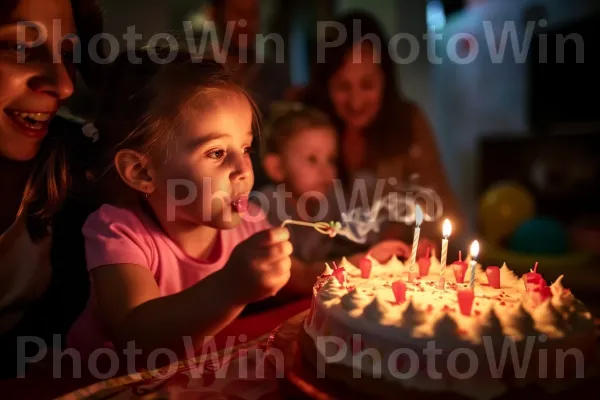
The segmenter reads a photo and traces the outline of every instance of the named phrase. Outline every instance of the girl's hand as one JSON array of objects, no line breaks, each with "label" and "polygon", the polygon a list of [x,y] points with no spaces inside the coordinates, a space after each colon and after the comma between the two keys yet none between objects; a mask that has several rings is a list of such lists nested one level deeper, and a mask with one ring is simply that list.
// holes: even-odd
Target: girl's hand
[{"label": "girl's hand", "polygon": [[401,241],[397,240],[387,240],[379,243],[373,246],[369,251],[370,255],[374,258],[380,263],[384,263],[390,260],[394,255],[405,258],[410,256],[410,247],[405,243]]},{"label": "girl's hand", "polygon": [[285,228],[275,228],[259,232],[239,244],[232,253],[224,269],[228,276],[230,284],[234,286],[239,299],[244,304],[261,300],[274,295],[287,283],[290,277],[291,260],[290,256],[293,250],[293,246],[289,240],[289,231]]}]

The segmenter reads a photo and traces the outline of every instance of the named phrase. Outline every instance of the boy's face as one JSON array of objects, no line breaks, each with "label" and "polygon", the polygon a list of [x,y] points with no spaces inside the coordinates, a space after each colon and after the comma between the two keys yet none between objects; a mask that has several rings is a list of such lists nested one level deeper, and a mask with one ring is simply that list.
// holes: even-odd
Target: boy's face
[{"label": "boy's face", "polygon": [[229,229],[235,227],[240,221],[240,213],[243,213],[254,179],[252,166],[249,153],[253,137],[252,132],[253,113],[250,104],[244,96],[233,93],[216,100],[213,106],[201,112],[193,112],[182,122],[179,132],[167,149],[161,149],[169,155],[163,164],[155,166],[157,176],[155,178],[156,192],[148,199],[152,203],[167,201],[167,204],[153,204],[153,210],[167,219],[174,216],[177,221],[197,225],[205,225],[220,229]]},{"label": "boy's face", "polygon": [[333,180],[337,178],[337,140],[335,132],[331,128],[325,127],[308,128],[293,135],[287,143],[281,157],[281,166],[286,186],[296,198],[311,191],[313,195],[324,195],[332,186]]}]

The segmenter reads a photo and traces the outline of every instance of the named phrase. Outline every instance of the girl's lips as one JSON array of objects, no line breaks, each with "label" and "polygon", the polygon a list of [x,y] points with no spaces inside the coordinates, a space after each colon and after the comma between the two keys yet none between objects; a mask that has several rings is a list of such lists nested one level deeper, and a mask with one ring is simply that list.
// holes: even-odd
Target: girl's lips
[{"label": "girl's lips", "polygon": [[241,196],[237,198],[232,202],[232,206],[234,210],[235,211],[239,213],[243,213],[247,211],[248,209],[248,202],[249,204],[248,196]]},{"label": "girl's lips", "polygon": [[10,110],[6,109],[5,113],[19,132],[28,137],[39,139],[43,138],[47,134],[49,123],[56,112],[28,112],[16,110]]}]

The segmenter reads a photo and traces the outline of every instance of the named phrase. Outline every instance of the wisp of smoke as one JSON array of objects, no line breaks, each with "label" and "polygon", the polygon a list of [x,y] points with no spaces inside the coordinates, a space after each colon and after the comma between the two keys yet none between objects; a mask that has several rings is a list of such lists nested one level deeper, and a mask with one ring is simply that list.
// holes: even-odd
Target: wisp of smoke
[{"label": "wisp of smoke", "polygon": [[[369,232],[379,232],[383,224],[387,221],[402,222],[408,225],[415,223],[416,199],[412,190],[409,194],[403,195],[397,192],[390,193],[382,198],[375,201],[372,207],[358,207],[341,213],[341,228],[337,229],[337,234],[345,237],[354,242],[365,245]],[[419,196],[423,199],[433,201],[433,205],[428,201],[424,212],[424,221],[432,221],[436,215],[441,214],[441,204],[438,196],[433,190],[425,188],[419,188]],[[432,205],[437,213],[430,213]]]}]

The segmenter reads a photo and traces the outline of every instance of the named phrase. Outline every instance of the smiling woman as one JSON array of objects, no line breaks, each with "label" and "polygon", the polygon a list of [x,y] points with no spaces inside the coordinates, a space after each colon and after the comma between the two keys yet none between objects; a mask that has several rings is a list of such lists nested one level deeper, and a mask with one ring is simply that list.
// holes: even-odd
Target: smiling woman
[{"label": "smiling woman", "polygon": [[[0,376],[15,373],[16,336],[33,335],[44,339],[54,333],[63,333],[83,305],[79,304],[87,291],[87,282],[76,279],[83,277],[75,270],[77,257],[82,251],[75,246],[81,238],[78,212],[84,213],[82,209],[72,204],[64,208],[70,190],[80,181],[71,171],[84,171],[75,165],[89,141],[69,123],[54,117],[62,103],[72,95],[77,69],[90,87],[94,87],[94,78],[101,78],[83,50],[80,64],[72,57],[78,41],[86,51],[90,38],[102,30],[102,20],[96,0],[0,0],[0,188],[2,195],[0,199],[0,351],[3,355],[0,367]],[[58,287],[57,282],[64,284],[81,283],[67,291],[64,286]],[[66,303],[61,303],[57,294],[70,296]],[[69,34],[79,38],[63,40]],[[70,251],[65,244],[67,240],[71,242]],[[75,308],[63,306],[69,303]]]}]

